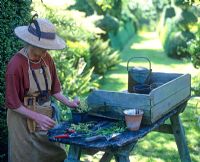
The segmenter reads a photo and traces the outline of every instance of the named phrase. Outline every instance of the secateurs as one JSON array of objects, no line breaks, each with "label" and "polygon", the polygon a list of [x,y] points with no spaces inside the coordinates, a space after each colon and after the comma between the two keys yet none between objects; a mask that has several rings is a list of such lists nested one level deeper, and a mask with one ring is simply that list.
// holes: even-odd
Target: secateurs
[{"label": "secateurs", "polygon": [[63,134],[57,135],[53,137],[57,138],[61,138],[59,139],[64,138],[69,138],[82,137],[82,135],[77,133],[75,130],[67,128],[65,133]]}]

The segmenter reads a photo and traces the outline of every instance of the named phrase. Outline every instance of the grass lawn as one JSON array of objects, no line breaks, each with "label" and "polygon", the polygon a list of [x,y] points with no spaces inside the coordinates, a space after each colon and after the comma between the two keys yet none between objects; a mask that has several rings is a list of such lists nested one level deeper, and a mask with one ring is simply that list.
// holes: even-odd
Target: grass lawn
[{"label": "grass lawn", "polygon": [[[163,51],[162,46],[159,41],[156,33],[140,33],[139,35],[134,37],[127,45],[121,53],[121,63],[114,68],[105,75],[105,77],[101,83],[101,89],[119,91],[127,89],[127,72],[126,67],[127,61],[130,57],[135,56],[142,56],[147,57],[151,60],[152,64],[152,71],[169,72],[189,73],[193,76],[198,72],[192,65],[189,60],[178,60],[172,59],[167,57]],[[145,137],[139,141],[134,150],[131,154],[130,158],[131,162],[133,161],[140,162],[179,162],[180,160],[174,137],[170,135],[160,133],[152,132]],[[181,118],[184,126],[189,149],[191,158],[193,162],[200,162],[200,120],[198,123],[198,118],[200,115],[200,106],[198,106],[198,99],[191,99],[188,103],[187,107],[183,114],[181,114]],[[86,155],[82,156],[81,160],[86,161],[98,161],[103,153],[99,153],[94,156],[90,156]],[[148,64],[141,60],[134,62],[134,66],[143,66],[148,67]]]}]

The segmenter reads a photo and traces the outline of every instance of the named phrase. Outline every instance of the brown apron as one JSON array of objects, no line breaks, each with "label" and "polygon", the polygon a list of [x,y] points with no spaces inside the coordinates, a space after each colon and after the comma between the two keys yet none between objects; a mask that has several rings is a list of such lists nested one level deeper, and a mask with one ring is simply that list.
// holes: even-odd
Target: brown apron
[{"label": "brown apron", "polygon": [[[63,162],[66,157],[66,153],[65,150],[64,145],[57,143],[50,142],[48,139],[46,131],[40,131],[38,128],[35,132],[31,133],[29,132],[27,124],[27,118],[19,113],[15,112],[10,109],[8,109],[7,114],[7,120],[9,136],[9,162]],[[48,89],[50,92],[51,88],[51,84],[52,82],[50,73],[49,69],[44,60],[43,59],[43,63],[45,64],[43,72],[42,71],[41,69],[34,69],[35,76],[36,76],[40,86],[41,90],[45,90],[47,87],[46,88],[46,83],[47,81],[48,83]],[[28,59],[29,66],[29,70],[28,70],[30,86],[29,90],[27,94],[29,96],[37,96],[38,94],[38,88],[34,79],[30,66],[29,60]],[[50,103],[52,102],[48,101],[39,105],[37,101],[36,102],[36,109],[39,110],[48,109],[52,109]],[[46,75],[47,79],[45,83],[45,79],[43,74],[44,70]]]}]

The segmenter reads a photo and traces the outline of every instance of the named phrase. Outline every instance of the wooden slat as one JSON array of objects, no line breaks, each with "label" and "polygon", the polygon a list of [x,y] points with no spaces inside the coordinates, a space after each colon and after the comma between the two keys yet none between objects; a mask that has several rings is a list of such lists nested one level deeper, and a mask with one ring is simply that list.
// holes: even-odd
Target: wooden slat
[{"label": "wooden slat", "polygon": [[65,162],[80,162],[81,152],[81,148],[79,146],[75,145],[70,145],[70,148],[69,149],[67,158],[63,161]]},{"label": "wooden slat", "polygon": [[161,117],[170,111],[178,104],[182,101],[186,100],[190,95],[190,87],[187,87],[183,89],[170,96],[168,96],[168,98],[156,105],[152,107],[151,112],[151,118],[152,122],[154,122]]},{"label": "wooden slat", "polygon": [[164,124],[162,125],[161,125],[156,129],[153,131],[161,132],[162,133],[173,134],[172,128],[170,124]]},{"label": "wooden slat", "polygon": [[[123,110],[126,110],[122,108],[122,109],[117,111],[117,113],[115,109],[113,109],[109,108],[111,109],[106,109],[103,111],[97,109],[93,110],[90,110],[89,113],[91,115],[102,117],[104,117],[109,119],[124,120],[124,117]],[[149,110],[143,110],[144,111],[143,119],[142,122],[143,124],[150,123],[151,121],[150,107],[149,106]],[[131,108],[126,108],[129,109]],[[141,109],[142,110],[141,108],[138,109]]]},{"label": "wooden slat", "polygon": [[170,117],[172,128],[175,139],[178,149],[181,161],[182,162],[191,162],[191,160],[187,144],[186,139],[184,132],[184,129],[181,122],[180,118],[178,114],[173,115],[175,116]]},{"label": "wooden slat", "polygon": [[153,90],[150,94],[152,100],[151,101],[152,106],[153,106],[166,99],[170,96],[171,96],[179,91],[180,91],[186,87],[191,87],[191,76],[190,74],[186,74],[184,75],[183,75],[165,84],[160,87]]},{"label": "wooden slat", "polygon": [[157,72],[153,72],[152,75],[151,80],[152,78],[152,82],[162,83],[166,83],[170,81],[175,79],[176,78],[180,77],[180,76],[184,74],[172,73],[165,73]]},{"label": "wooden slat", "polygon": [[105,152],[101,159],[100,158],[100,162],[110,162],[112,160],[113,154],[110,152]]},{"label": "wooden slat", "polygon": [[120,92],[109,91],[101,90],[95,90],[89,95],[87,99],[88,105],[92,108],[104,106],[122,107],[129,108],[137,108],[141,107],[144,109],[149,106],[150,106],[150,97],[147,95],[130,93]]}]

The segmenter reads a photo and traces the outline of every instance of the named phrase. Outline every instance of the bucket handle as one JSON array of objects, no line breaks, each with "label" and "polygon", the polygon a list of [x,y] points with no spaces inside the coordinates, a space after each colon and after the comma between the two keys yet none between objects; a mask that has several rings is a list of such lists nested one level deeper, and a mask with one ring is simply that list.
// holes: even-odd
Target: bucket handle
[{"label": "bucket handle", "polygon": [[144,59],[148,61],[149,63],[149,69],[151,72],[151,61],[146,57],[132,57],[128,60],[127,65],[127,72],[129,69],[129,64],[131,60],[136,59]]}]

